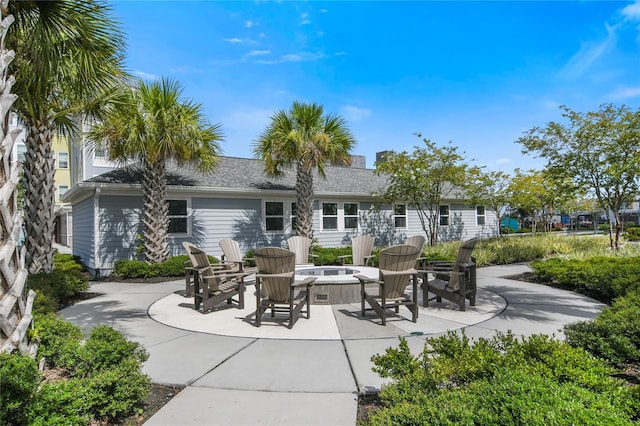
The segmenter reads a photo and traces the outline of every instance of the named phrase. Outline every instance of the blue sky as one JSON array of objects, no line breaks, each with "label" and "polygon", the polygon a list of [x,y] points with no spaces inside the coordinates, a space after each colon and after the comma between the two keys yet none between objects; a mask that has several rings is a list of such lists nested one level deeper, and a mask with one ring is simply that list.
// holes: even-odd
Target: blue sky
[{"label": "blue sky", "polygon": [[560,104],[582,112],[597,110],[602,103],[624,104],[635,109],[640,107],[640,0],[633,2],[599,1],[566,2],[546,1],[461,2],[409,1],[296,2],[284,1],[113,1],[113,14],[122,24],[127,37],[127,66],[133,74],[146,79],[169,77],[181,82],[185,97],[202,104],[208,120],[221,124],[225,138],[221,145],[224,156],[252,157],[252,145],[277,110],[288,109],[294,101],[321,103],[327,113],[338,113],[346,119],[358,142],[353,153],[367,156],[367,167],[373,167],[376,152],[389,149],[410,151],[422,142],[413,134],[418,132],[440,145],[451,142],[477,163],[491,170],[542,167],[543,161],[521,154],[521,146],[515,142],[527,129],[560,119]]}]

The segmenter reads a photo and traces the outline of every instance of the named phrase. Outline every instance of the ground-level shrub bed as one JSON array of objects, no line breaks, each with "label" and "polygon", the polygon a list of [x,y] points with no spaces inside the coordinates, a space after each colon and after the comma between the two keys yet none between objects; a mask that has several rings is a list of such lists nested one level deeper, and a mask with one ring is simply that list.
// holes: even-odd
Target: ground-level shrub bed
[{"label": "ground-level shrub bed", "polygon": [[[143,363],[149,355],[139,344],[128,341],[117,331],[107,326],[96,326],[85,341],[79,328],[52,314],[36,320],[33,337],[40,342],[37,358],[33,359],[18,354],[4,355],[0,359],[0,424],[23,425],[88,425],[93,420],[114,422],[138,410],[150,387],[149,378],[140,371]],[[38,370],[38,363],[43,356],[49,369],[59,370],[55,380],[44,380],[43,373]]]},{"label": "ground-level shrub bed", "polygon": [[594,355],[614,365],[621,366],[629,363],[640,364],[640,293],[634,291],[617,299],[611,307],[605,308],[596,319],[589,321],[582,321],[565,326],[564,331],[567,342],[573,346],[584,348]]},{"label": "ground-level shrub bed", "polygon": [[545,282],[576,290],[588,290],[594,297],[607,303],[618,297],[630,292],[634,292],[640,290],[640,257],[625,257],[597,256],[583,259],[567,259],[555,258],[533,262],[531,266],[539,280]]},{"label": "ground-level shrub bed", "polygon": [[510,334],[500,334],[490,339],[480,339],[475,343],[452,332],[445,336],[428,340],[423,353],[416,357],[411,354],[406,340],[401,339],[399,347],[387,349],[385,354],[374,356],[375,371],[383,377],[392,379],[392,383],[384,388],[380,394],[384,407],[370,415],[364,425],[441,425],[464,424],[493,425],[548,425],[552,424],[613,425],[633,424],[640,409],[640,394],[637,387],[631,387],[611,376],[615,370],[585,351],[547,336],[534,336],[518,340]]},{"label": "ground-level shrub bed", "polygon": [[[141,260],[118,260],[114,262],[112,278],[135,279],[140,278],[163,277],[173,277],[184,276],[185,272],[185,266],[188,260],[188,255],[180,255],[171,257],[164,262],[151,264]],[[209,255],[209,260],[211,264],[215,264],[219,263],[219,259]]]}]

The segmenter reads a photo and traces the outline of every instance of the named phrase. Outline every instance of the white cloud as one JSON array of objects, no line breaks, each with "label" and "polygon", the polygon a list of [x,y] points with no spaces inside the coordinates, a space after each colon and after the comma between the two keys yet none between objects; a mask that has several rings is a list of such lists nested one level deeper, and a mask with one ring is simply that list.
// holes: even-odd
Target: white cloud
[{"label": "white cloud", "polygon": [[341,115],[346,119],[352,121],[360,121],[367,118],[372,115],[372,111],[368,109],[364,108],[360,108],[355,106],[349,105],[340,107]]},{"label": "white cloud", "polygon": [[139,70],[133,70],[132,73],[136,76],[144,80],[158,80],[160,77],[154,74],[147,73]]},{"label": "white cloud", "polygon": [[509,164],[513,161],[511,159],[507,158],[500,158],[496,160],[496,164],[501,165]]},{"label": "white cloud", "polygon": [[612,26],[605,24],[607,35],[605,39],[600,41],[596,41],[582,42],[579,50],[565,65],[561,71],[561,75],[567,78],[574,78],[582,76],[592,65],[595,62],[615,45],[616,38],[615,34],[616,26]]},{"label": "white cloud", "polygon": [[223,41],[234,44],[250,44],[254,45],[258,43],[254,40],[247,38],[243,39],[236,37],[232,37],[234,38],[227,38],[223,39]]},{"label": "white cloud", "polygon": [[245,55],[249,57],[252,56],[262,56],[267,55],[271,53],[271,50],[252,50]]},{"label": "white cloud", "polygon": [[624,7],[621,12],[625,20],[632,21],[640,21],[640,1],[637,1]]},{"label": "white cloud", "polygon": [[245,23],[245,28],[251,28],[256,25],[258,24],[252,21],[248,20]]},{"label": "white cloud", "polygon": [[621,87],[609,94],[609,96],[614,100],[625,100],[635,98],[640,98],[640,87]]}]

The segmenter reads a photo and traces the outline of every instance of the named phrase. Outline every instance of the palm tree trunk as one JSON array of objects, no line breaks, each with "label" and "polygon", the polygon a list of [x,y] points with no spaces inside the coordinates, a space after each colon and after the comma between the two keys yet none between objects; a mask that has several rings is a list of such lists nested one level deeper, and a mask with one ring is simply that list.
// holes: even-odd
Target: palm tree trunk
[{"label": "palm tree trunk", "polygon": [[303,162],[299,162],[297,168],[297,175],[295,188],[296,190],[296,197],[297,233],[299,235],[313,238],[313,205],[314,201],[313,180],[313,170],[310,164]]},{"label": "palm tree trunk", "polygon": [[164,159],[154,163],[144,161],[143,194],[144,203],[143,222],[144,227],[143,232],[143,236],[145,251],[145,260],[150,263],[159,263],[168,259],[169,255],[168,227],[169,223],[166,183],[166,165]]},{"label": "palm tree trunk", "polygon": [[53,271],[53,253],[52,242],[54,229],[55,183],[55,160],[52,154],[52,143],[54,131],[48,120],[44,119],[34,123],[30,123],[26,140],[27,146],[24,169],[25,192],[24,196],[26,217],[25,228],[26,265],[30,273],[49,272]]},{"label": "palm tree trunk", "polygon": [[10,92],[15,80],[13,76],[7,76],[7,67],[13,59],[15,52],[6,50],[4,42],[7,30],[13,21],[13,15],[6,15],[8,0],[3,0],[0,5],[2,12],[0,27],[0,167],[0,352],[11,352],[17,350],[34,357],[38,346],[28,339],[27,331],[33,323],[32,310],[35,293],[31,289],[27,295],[25,288],[28,273],[25,267],[24,249],[18,249],[18,242],[23,216],[17,205],[17,187],[19,179],[19,167],[17,161],[12,161],[11,155],[18,130],[9,131],[9,115],[10,109],[17,96]]}]

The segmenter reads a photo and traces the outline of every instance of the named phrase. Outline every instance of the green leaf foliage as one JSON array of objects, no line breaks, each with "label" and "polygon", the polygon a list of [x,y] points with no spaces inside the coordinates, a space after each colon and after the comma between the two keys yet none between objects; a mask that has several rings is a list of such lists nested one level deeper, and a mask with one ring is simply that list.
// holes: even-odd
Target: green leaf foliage
[{"label": "green leaf foliage", "polygon": [[424,350],[418,357],[411,354],[406,341],[401,338],[399,348],[388,348],[385,354],[373,356],[374,370],[393,382],[383,388],[381,394],[385,407],[372,415],[365,424],[378,425],[455,425],[459,424],[502,425],[546,425],[550,424],[615,425],[632,424],[640,406],[637,391],[610,377],[612,369],[580,348],[576,348],[548,336],[536,335],[518,340],[511,334],[499,334],[490,339],[483,339],[473,342],[465,336],[450,332],[445,336],[427,340]]},{"label": "green leaf foliage", "polygon": [[564,327],[567,342],[573,346],[584,348],[592,354],[613,364],[621,365],[625,363],[640,362],[640,294],[637,290],[617,299],[612,306],[604,309],[600,315],[594,320],[577,322]]},{"label": "green leaf foliage", "polygon": [[29,401],[36,392],[40,379],[37,363],[30,357],[19,354],[12,354],[0,353],[0,425],[17,425],[26,424],[25,401]]}]

